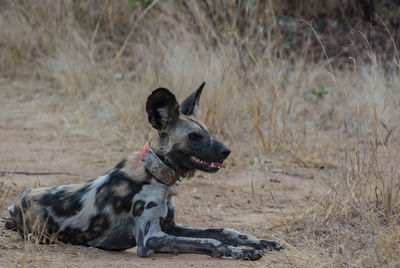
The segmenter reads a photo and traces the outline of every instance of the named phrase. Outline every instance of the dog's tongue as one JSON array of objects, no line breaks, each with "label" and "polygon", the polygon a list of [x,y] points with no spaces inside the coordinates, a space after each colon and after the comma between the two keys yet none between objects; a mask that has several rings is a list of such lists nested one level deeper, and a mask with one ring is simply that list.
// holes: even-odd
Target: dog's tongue
[{"label": "dog's tongue", "polygon": [[223,161],[219,162],[214,162],[214,166],[215,165],[219,167],[223,166]]}]

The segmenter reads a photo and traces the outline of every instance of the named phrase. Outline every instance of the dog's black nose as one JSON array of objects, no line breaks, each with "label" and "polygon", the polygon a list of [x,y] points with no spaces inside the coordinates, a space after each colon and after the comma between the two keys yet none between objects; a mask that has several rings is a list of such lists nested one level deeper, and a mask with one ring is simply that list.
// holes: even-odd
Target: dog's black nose
[{"label": "dog's black nose", "polygon": [[226,158],[227,158],[231,151],[230,150],[228,147],[224,146],[225,147],[221,149],[220,154],[222,156]]}]

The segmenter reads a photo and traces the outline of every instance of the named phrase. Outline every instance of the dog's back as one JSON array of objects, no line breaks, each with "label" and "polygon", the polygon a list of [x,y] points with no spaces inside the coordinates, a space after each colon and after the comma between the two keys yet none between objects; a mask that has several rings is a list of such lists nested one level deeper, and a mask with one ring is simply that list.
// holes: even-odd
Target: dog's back
[{"label": "dog's back", "polygon": [[[135,239],[132,235],[132,226],[134,222],[134,217],[132,209],[134,200],[142,198],[140,192],[144,190],[142,186],[150,184],[141,178],[136,180],[128,175],[126,171],[126,160],[103,176],[85,183],[45,188],[25,189],[8,209],[12,219],[12,223],[8,223],[9,228],[15,227],[24,238],[28,233],[41,242],[50,242],[56,239],[68,243],[102,247],[110,249],[123,249],[130,248],[136,245]],[[140,160],[137,154],[132,156],[131,162],[136,157],[138,163]],[[128,213],[131,217],[125,217]]]}]

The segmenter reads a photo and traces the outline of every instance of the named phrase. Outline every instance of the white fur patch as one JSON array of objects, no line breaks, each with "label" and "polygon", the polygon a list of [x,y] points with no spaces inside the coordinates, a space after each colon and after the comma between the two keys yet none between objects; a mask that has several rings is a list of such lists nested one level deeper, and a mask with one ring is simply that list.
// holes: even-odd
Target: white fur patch
[{"label": "white fur patch", "polygon": [[157,111],[163,120],[168,120],[169,118],[169,112],[167,108],[168,107],[161,107],[157,109]]}]

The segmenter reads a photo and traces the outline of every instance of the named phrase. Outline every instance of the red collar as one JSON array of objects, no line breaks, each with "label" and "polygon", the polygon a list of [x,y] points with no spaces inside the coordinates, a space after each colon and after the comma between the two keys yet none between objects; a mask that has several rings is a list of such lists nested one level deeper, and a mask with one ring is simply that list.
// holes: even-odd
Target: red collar
[{"label": "red collar", "polygon": [[147,142],[144,146],[140,153],[139,154],[140,159],[144,160],[143,159],[144,157],[147,152],[151,149],[150,144],[150,142]]}]

